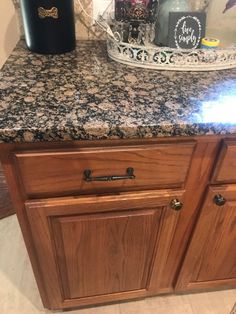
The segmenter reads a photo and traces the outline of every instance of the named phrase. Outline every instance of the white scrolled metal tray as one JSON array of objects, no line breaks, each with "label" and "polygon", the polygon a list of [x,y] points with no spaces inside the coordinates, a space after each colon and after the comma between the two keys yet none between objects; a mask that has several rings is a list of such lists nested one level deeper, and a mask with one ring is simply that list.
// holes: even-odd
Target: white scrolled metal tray
[{"label": "white scrolled metal tray", "polygon": [[176,49],[165,47],[158,47],[154,45],[143,46],[139,45],[134,45],[127,43],[117,41],[109,35],[107,41],[107,50],[110,58],[118,62],[128,65],[150,69],[180,71],[208,71],[228,69],[236,67],[236,47],[227,49],[220,48],[218,49],[195,49],[191,50],[187,49]]}]

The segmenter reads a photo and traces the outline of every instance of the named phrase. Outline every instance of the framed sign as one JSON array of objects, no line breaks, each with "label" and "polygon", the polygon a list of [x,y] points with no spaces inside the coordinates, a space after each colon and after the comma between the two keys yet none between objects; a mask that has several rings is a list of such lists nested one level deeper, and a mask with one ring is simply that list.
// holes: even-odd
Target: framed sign
[{"label": "framed sign", "polygon": [[200,48],[201,44],[201,39],[205,37],[206,19],[206,13],[202,12],[169,12],[169,32],[168,39],[169,47],[173,48],[190,49]]}]

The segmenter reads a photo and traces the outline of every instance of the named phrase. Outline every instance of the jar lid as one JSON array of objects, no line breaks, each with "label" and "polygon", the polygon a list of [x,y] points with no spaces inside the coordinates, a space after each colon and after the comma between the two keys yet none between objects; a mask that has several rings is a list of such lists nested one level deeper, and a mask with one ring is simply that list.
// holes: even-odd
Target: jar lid
[{"label": "jar lid", "polygon": [[202,42],[201,40],[202,45],[210,47],[218,47],[220,43],[220,40],[215,38],[202,38]]}]

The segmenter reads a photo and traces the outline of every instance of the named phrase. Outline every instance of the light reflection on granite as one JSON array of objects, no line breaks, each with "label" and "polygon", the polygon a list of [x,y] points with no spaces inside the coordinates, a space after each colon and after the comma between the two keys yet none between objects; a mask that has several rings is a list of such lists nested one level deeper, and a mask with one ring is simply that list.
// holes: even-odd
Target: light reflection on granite
[{"label": "light reflection on granite", "polygon": [[211,99],[207,100],[201,102],[199,109],[201,109],[200,114],[200,122],[213,123],[217,123],[236,124],[236,90],[235,83],[233,80],[231,83],[232,88],[230,89],[223,84],[218,86],[219,91],[215,99],[213,92]]},{"label": "light reflection on granite", "polygon": [[208,122],[210,121],[213,123],[222,123],[235,124],[236,116],[236,97],[232,97],[228,96],[230,97],[222,97],[221,99],[221,103],[218,102],[213,100],[213,101],[202,102],[202,118],[201,118],[204,122]]},{"label": "light reflection on granite", "polygon": [[32,54],[26,50],[22,41],[17,47],[0,73],[0,142],[10,142],[64,141],[69,140],[119,138],[143,138],[163,136],[185,136],[211,134],[236,134],[236,73],[236,69],[217,72],[195,73],[164,72],[134,68],[116,63],[108,59],[104,42],[78,42],[76,51],[65,55],[57,56],[44,56]]}]

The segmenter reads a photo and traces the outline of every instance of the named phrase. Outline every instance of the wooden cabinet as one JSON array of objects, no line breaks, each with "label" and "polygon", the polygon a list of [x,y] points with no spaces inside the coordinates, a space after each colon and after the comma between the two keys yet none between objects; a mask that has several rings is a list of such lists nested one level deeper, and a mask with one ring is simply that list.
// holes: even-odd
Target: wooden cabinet
[{"label": "wooden cabinet", "polygon": [[8,189],[2,167],[0,162],[0,219],[15,213],[12,202],[11,201]]},{"label": "wooden cabinet", "polygon": [[223,140],[220,144],[220,152],[215,156],[216,162],[210,179],[209,177],[210,186],[206,188],[206,194],[203,203],[200,207],[200,213],[187,252],[181,271],[179,275],[176,287],[177,290],[189,290],[231,287],[236,287],[236,252],[235,248],[236,236],[236,184],[230,184],[226,185],[221,183],[231,183],[236,182],[236,173],[235,169],[236,161],[236,141],[231,139]]},{"label": "wooden cabinet", "polygon": [[[153,288],[152,270],[162,266],[161,263],[165,263],[176,226],[179,218],[180,212],[173,209],[173,200],[177,198],[182,201],[183,192],[174,192],[164,191],[148,193],[126,193],[114,196],[86,197],[31,201],[25,203],[34,243],[37,248],[37,255],[46,290],[49,297],[50,308],[68,307],[145,296],[149,290]],[[158,278],[154,279],[158,282]]]},{"label": "wooden cabinet", "polygon": [[193,235],[179,278],[177,287],[182,290],[190,290],[207,288],[236,286],[236,251],[235,247],[236,239],[236,185],[224,185],[216,187],[210,187],[208,191],[195,229]]},{"label": "wooden cabinet", "polygon": [[211,137],[108,141],[96,141],[31,144],[6,144],[0,152],[0,158],[4,165],[11,193],[44,306],[51,309],[66,309],[75,307],[136,298],[178,291],[236,286],[236,252],[234,248],[236,237],[236,174],[234,167],[236,155],[236,140],[232,138],[221,141],[221,137]]}]

